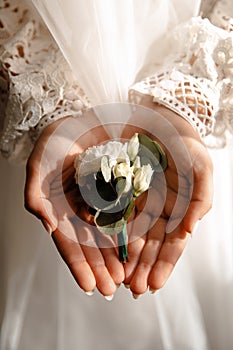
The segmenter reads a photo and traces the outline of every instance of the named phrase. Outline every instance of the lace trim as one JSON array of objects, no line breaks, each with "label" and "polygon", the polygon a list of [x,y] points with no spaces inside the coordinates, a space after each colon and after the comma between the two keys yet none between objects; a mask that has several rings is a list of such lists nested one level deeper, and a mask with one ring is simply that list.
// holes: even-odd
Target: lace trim
[{"label": "lace trim", "polygon": [[[192,19],[186,23],[179,26],[171,35],[170,39],[171,53],[163,63],[160,69],[152,67],[148,70],[151,72],[156,72],[156,74],[150,72],[149,78],[144,78],[141,83],[133,86],[131,89],[141,91],[143,84],[147,87],[143,92],[152,96],[152,92],[154,81],[156,81],[156,89],[161,89],[161,93],[159,97],[155,94],[155,100],[174,110],[192,123],[199,132],[202,137],[212,132],[212,138],[209,145],[210,137],[205,138],[205,143],[211,147],[218,147],[233,141],[233,132],[232,128],[233,120],[233,115],[231,112],[233,108],[233,72],[233,33],[230,33],[211,24],[208,19],[203,19],[199,17]],[[183,75],[182,79],[183,83],[176,82],[174,77],[169,76],[173,70]],[[198,102],[200,96],[204,107],[202,115],[200,115],[201,107]],[[192,90],[194,94],[191,105],[187,100],[191,97],[188,93]],[[182,102],[183,106],[176,106],[178,100]],[[179,98],[177,93],[179,89],[183,90]],[[160,82],[159,76],[161,71],[163,76]],[[186,92],[183,86],[186,80]],[[200,118],[200,123],[197,127],[198,122],[197,117]],[[188,108],[185,112],[181,109]],[[200,110],[195,112],[195,108]],[[222,133],[218,132],[222,129]],[[221,141],[217,140],[221,137]],[[195,116],[190,111],[194,112]]]},{"label": "lace trim", "polygon": [[185,75],[174,69],[168,70],[164,72],[160,72],[133,86],[133,87],[129,94],[129,99],[134,103],[136,103],[136,98],[135,92],[138,92],[142,94],[148,94],[152,96],[154,102],[161,104],[174,111],[177,113],[190,123],[198,132],[201,138],[212,132],[214,124],[214,117],[218,107],[218,103],[216,103],[216,96],[218,92],[214,91],[214,87],[210,86],[210,82],[206,79],[195,78],[189,75]]},{"label": "lace trim", "polygon": [[[79,86],[63,56],[48,32],[33,12],[28,9],[23,2],[15,0],[8,1],[0,0],[0,22],[1,26],[0,37],[1,46],[0,53],[1,66],[0,67],[0,89],[2,93],[0,102],[2,110],[5,111],[5,121],[0,144],[0,148],[4,156],[8,157],[14,153],[14,157],[19,157],[17,150],[22,150],[23,146],[15,148],[16,144],[21,142],[25,144],[26,137],[23,137],[26,133],[28,138],[27,145],[33,144],[41,131],[42,127],[59,118],[75,115],[80,115],[85,108],[89,106],[89,101],[83,91]],[[24,150],[24,154],[20,154],[20,158],[27,158],[30,146]]]}]

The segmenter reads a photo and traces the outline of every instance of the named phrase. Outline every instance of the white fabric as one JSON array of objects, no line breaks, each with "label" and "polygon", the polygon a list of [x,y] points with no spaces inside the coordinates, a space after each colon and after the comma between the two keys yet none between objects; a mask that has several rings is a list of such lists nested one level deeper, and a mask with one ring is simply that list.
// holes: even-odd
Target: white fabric
[{"label": "white fabric", "polygon": [[[0,259],[1,265],[0,283],[2,296],[0,311],[3,316],[0,344],[1,350],[71,350],[75,349],[90,350],[99,350],[105,348],[111,350],[192,350],[231,350],[233,340],[232,330],[233,318],[233,245],[232,206],[233,190],[232,186],[233,166],[231,162],[232,148],[212,152],[215,168],[215,193],[214,206],[211,212],[201,223],[168,283],[158,294],[152,295],[148,293],[138,300],[133,300],[128,291],[121,286],[112,303],[108,303],[97,293],[90,298],[80,291],[59,257],[53,245],[41,226],[35,219],[23,210],[23,186],[24,178],[23,169],[1,162],[0,183],[2,200],[0,209],[1,245]],[[173,22],[186,19],[196,12],[197,3],[193,2],[189,9],[190,2],[180,0],[173,9],[179,9],[178,15],[171,18]],[[115,87],[113,96],[119,98],[119,89]],[[143,13],[146,1],[140,1],[140,7]],[[86,81],[86,87],[92,92],[91,82]],[[127,78],[127,85],[132,77],[131,69]],[[96,72],[92,70],[89,77],[96,77]],[[83,29],[78,36],[86,35]],[[90,62],[81,67],[89,68]],[[144,62],[149,64],[149,56]],[[164,52],[170,48],[164,47]]]},{"label": "white fabric", "polygon": [[183,0],[148,0],[142,4],[142,0],[130,0],[126,1],[104,0],[99,1],[87,0],[70,0],[67,7],[67,1],[47,0],[32,0],[45,21],[75,73],[77,78],[93,105],[108,102],[127,101],[128,89],[133,83],[138,72],[146,62],[150,61],[153,56],[158,59],[160,55],[159,45],[166,31],[182,21],[186,20],[197,13],[200,1],[196,0],[191,3]]}]

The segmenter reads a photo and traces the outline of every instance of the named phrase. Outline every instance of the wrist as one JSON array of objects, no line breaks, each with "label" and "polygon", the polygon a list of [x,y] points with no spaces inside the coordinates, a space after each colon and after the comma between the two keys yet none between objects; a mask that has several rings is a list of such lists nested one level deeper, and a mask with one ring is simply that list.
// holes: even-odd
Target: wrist
[{"label": "wrist", "polygon": [[197,130],[195,130],[191,124],[177,113],[167,107],[154,102],[152,96],[148,95],[142,95],[141,97],[140,104],[145,107],[151,109],[160,114],[170,123],[175,127],[180,136],[185,137],[189,137],[195,139],[200,142],[202,142],[202,141],[199,134]]},{"label": "wrist", "polygon": [[[218,102],[218,92],[213,84],[210,80],[196,77],[183,73],[178,70],[169,68],[157,73],[134,85],[129,92],[129,101],[133,103],[146,105],[144,103],[151,105],[151,103],[157,104],[163,106],[172,111],[182,119],[188,122],[198,133],[200,138],[203,139],[213,131],[215,120],[215,115],[219,107]],[[149,100],[144,97],[149,96]]]}]

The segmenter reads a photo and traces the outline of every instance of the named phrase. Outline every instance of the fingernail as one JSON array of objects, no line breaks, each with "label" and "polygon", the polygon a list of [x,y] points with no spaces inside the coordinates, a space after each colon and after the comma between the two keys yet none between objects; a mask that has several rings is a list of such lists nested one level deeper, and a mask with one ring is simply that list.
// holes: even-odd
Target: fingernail
[{"label": "fingernail", "polygon": [[84,293],[88,296],[92,296],[94,293],[94,291],[88,291]]},{"label": "fingernail", "polygon": [[124,285],[126,289],[130,289],[130,284],[124,284]]},{"label": "fingernail", "polygon": [[121,283],[117,284],[116,285],[117,290],[121,285]]},{"label": "fingernail", "polygon": [[150,286],[149,288],[149,292],[152,294],[153,294],[157,291],[156,290],[151,288]]},{"label": "fingernail", "polygon": [[139,299],[141,295],[142,294],[138,294],[132,293],[133,298],[135,299]]},{"label": "fingernail", "polygon": [[45,229],[50,236],[51,236],[52,232],[53,232],[51,227],[45,219],[41,219],[41,221]]},{"label": "fingernail", "polygon": [[191,235],[193,235],[196,231],[199,225],[200,221],[199,219],[195,224],[192,230]]},{"label": "fingernail", "polygon": [[113,300],[114,294],[109,296],[104,296],[104,298],[108,301],[109,301]]}]

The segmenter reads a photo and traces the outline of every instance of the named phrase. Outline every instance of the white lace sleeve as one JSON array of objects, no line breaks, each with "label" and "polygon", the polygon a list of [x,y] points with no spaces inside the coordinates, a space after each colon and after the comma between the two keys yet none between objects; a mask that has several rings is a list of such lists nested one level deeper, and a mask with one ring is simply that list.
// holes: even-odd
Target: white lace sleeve
[{"label": "white lace sleeve", "polygon": [[44,125],[61,117],[81,114],[83,109],[88,105],[88,100],[78,85],[60,51],[35,11],[24,0],[0,0],[0,88],[1,136],[0,147],[2,154],[6,157],[21,159],[26,159],[38,134]]},{"label": "white lace sleeve", "polygon": [[204,141],[209,147],[223,147],[233,139],[233,35],[232,27],[233,7],[233,1],[226,1],[209,2],[209,6],[212,10],[208,17],[214,24],[207,19],[199,17],[193,18],[186,23],[180,25],[174,32],[169,35],[170,55],[159,69],[154,69],[154,73],[133,86],[130,92],[130,100],[134,102],[142,94],[150,94],[155,102],[162,104],[175,111],[190,122],[197,130]]}]

